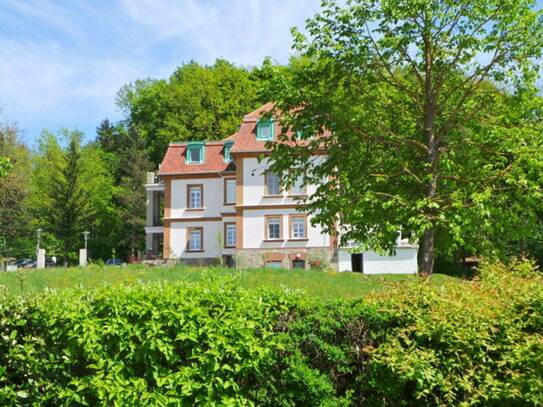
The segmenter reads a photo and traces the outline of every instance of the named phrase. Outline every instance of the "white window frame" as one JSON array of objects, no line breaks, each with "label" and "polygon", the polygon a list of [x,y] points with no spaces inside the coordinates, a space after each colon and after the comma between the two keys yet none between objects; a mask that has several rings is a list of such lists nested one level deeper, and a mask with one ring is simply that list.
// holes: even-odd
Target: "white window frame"
[{"label": "white window frame", "polygon": [[291,231],[292,235],[291,238],[294,239],[305,239],[307,238],[307,234],[306,219],[304,216],[292,216],[291,219]]},{"label": "white window frame", "polygon": [[303,183],[304,180],[302,175],[301,175],[296,178],[296,179],[292,185],[291,190],[291,194],[294,195],[305,195],[306,193],[306,188],[304,184]]},{"label": "white window frame", "polygon": [[[268,240],[279,240],[283,237],[281,236],[282,226],[282,217],[278,216],[270,216],[267,220],[267,234],[266,236]],[[277,236],[272,236],[271,230],[271,226],[277,226],[278,230],[277,231]]]},{"label": "white window frame", "polygon": [[236,180],[234,179],[226,179],[224,183],[225,191],[225,195],[224,193],[225,199],[225,204],[235,204],[236,200]]},{"label": "white window frame", "polygon": [[224,230],[225,228],[225,247],[230,248],[231,248],[236,246],[237,230],[235,222],[230,224],[226,224]]},{"label": "white window frame", "polygon": [[[281,177],[277,174],[272,172],[268,172],[265,174],[266,180],[266,195],[271,196],[281,195],[282,191],[281,190]],[[277,189],[273,191],[272,191],[270,187],[271,186],[272,186]],[[274,180],[271,183],[270,180]]]},{"label": "white window frame", "polygon": [[[203,249],[203,231],[202,229],[198,229],[194,228],[196,229],[190,229],[188,235],[189,235],[188,250],[189,252],[193,252],[202,251]],[[193,239],[194,235],[199,235],[199,238],[197,240]]]},{"label": "white window frame", "polygon": [[[191,209],[199,209],[203,208],[203,186],[199,185],[189,185],[188,190],[189,197],[188,202],[189,203],[188,208]],[[192,195],[194,191],[198,191],[198,200],[195,199],[196,195],[196,194]]]}]

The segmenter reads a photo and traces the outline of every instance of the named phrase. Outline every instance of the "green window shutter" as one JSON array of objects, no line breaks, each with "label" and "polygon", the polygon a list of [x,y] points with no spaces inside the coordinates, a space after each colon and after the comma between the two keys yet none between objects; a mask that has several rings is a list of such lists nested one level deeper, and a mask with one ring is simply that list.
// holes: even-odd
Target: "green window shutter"
[{"label": "green window shutter", "polygon": [[257,140],[264,141],[266,141],[273,140],[274,136],[274,124],[273,120],[259,120],[257,123],[257,131],[256,136]]}]

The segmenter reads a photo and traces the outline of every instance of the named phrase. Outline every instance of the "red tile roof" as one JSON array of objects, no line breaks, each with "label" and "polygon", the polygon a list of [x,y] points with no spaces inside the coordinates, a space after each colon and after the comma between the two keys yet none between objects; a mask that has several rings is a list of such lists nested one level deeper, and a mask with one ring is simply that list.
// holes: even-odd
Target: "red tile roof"
[{"label": "red tile roof", "polygon": [[[259,118],[264,114],[270,112],[274,106],[271,102],[264,105],[252,112],[244,116],[243,121],[239,130],[233,146],[231,152],[235,153],[252,152],[265,152],[270,150],[266,146],[266,141],[260,141],[256,139],[256,126]],[[304,140],[300,141],[296,141],[290,139],[281,142],[292,146],[300,144],[307,144],[308,142]],[[274,120],[274,133],[276,136],[282,133],[282,129],[278,120]],[[324,131],[323,136],[329,135],[330,131]],[[293,132],[289,131],[285,134],[291,137]]]},{"label": "red tile roof", "polygon": [[[266,141],[260,141],[256,139],[256,125],[259,118],[264,114],[269,112],[274,108],[271,102],[264,105],[252,112],[244,116],[239,131],[232,135],[221,141],[217,141],[205,142],[205,150],[204,163],[200,164],[186,164],[185,159],[186,145],[190,143],[174,143],[170,144],[163,160],[160,170],[160,175],[185,174],[192,174],[229,171],[235,171],[235,165],[233,162],[229,163],[224,163],[224,146],[225,142],[234,142],[231,151],[232,153],[253,152],[265,152],[270,150],[266,148]],[[275,120],[275,135],[281,134],[281,128],[278,120]],[[296,141],[288,141],[285,143],[295,145]]]},{"label": "red tile roof", "polygon": [[[270,102],[243,117],[243,121],[231,151],[235,153],[238,152],[260,152],[267,151],[266,146],[265,148],[266,141],[260,141],[256,140],[256,125],[259,118],[265,113],[270,112],[273,108],[273,103]],[[281,129],[277,120],[275,123],[275,134],[280,134]]]},{"label": "red tile roof", "polygon": [[233,162],[227,163],[224,162],[224,147],[225,141],[235,141],[235,135],[233,135],[222,141],[205,142],[205,147],[204,162],[200,164],[190,164],[186,163],[186,147],[188,143],[171,143],[168,148],[160,167],[159,175],[192,174],[231,171],[235,171],[235,165]]}]

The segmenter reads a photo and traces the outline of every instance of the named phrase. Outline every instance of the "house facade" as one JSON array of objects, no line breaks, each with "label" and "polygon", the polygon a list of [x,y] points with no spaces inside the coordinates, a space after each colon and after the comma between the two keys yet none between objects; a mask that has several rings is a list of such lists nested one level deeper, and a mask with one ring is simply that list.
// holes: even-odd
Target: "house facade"
[{"label": "house facade", "polygon": [[316,187],[298,182],[287,190],[282,188],[280,175],[267,171],[266,159],[267,151],[265,144],[280,132],[279,124],[272,120],[263,119],[262,115],[271,110],[272,104],[267,104],[245,116],[237,133],[221,141],[174,143],[170,144],[157,175],[149,174],[146,186],[147,196],[147,221],[146,232],[148,253],[170,260],[194,264],[216,264],[221,257],[226,264],[233,265],[235,260],[240,267],[309,268],[310,264],[326,263],[340,271],[360,271],[368,273],[393,272],[416,273],[416,247],[406,242],[399,241],[396,256],[380,256],[374,252],[354,253],[348,248],[338,247],[338,240],[323,231],[320,226],[311,224],[311,215],[304,212],[304,197],[312,195]]}]

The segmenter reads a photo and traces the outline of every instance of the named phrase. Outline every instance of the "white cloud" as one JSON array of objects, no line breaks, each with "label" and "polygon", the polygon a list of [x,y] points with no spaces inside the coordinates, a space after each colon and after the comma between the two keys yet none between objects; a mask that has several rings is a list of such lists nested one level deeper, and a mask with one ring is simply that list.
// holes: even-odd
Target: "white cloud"
[{"label": "white cloud", "polygon": [[80,34],[80,29],[74,20],[76,16],[67,9],[59,6],[53,3],[49,0],[28,0],[24,1],[16,0],[4,0],[3,6],[13,14],[20,18],[32,20],[50,27],[61,31],[65,34],[77,38]]},{"label": "white cloud", "polygon": [[218,57],[223,57],[241,64],[252,65],[260,63],[265,56],[271,56],[283,62],[287,59],[291,42],[290,27],[295,26],[303,26],[304,20],[315,13],[319,4],[319,0],[278,0],[274,1],[256,0],[234,0],[223,2],[215,2],[192,0],[121,0],[121,8],[131,19],[149,32],[153,42],[164,40],[178,40],[179,46],[188,47],[198,53],[197,58],[209,62]]},{"label": "white cloud", "polygon": [[191,59],[209,64],[219,57],[244,65],[258,65],[266,55],[286,63],[291,45],[290,26],[303,26],[304,19],[314,14],[318,7],[319,0],[242,0],[220,1],[198,0],[119,0],[115,3],[61,3],[48,0],[3,0],[0,4],[0,106],[5,119],[18,122],[27,132],[27,139],[35,139],[41,128],[62,126],[82,128],[90,133],[103,117],[118,119],[119,115],[114,104],[116,93],[121,86],[138,78],[167,76],[180,64]]}]

